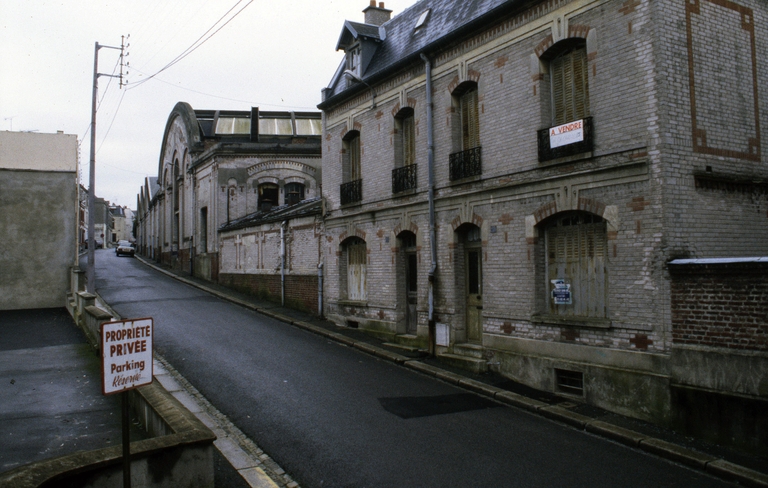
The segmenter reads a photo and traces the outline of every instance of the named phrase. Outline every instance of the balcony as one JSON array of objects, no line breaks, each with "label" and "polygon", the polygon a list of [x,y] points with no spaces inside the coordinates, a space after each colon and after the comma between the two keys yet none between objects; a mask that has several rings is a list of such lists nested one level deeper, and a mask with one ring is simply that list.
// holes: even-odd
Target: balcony
[{"label": "balcony", "polygon": [[393,169],[392,174],[392,193],[400,193],[404,191],[416,189],[416,175],[417,165],[413,164]]},{"label": "balcony", "polygon": [[341,205],[343,205],[360,202],[362,201],[362,179],[351,181],[340,185],[340,191]]},{"label": "balcony", "polygon": [[[593,151],[593,126],[592,117],[587,117],[579,121],[575,121],[571,123],[560,126],[542,129],[538,131],[538,156],[539,162],[544,162],[560,158],[586,153]],[[549,134],[554,129],[559,130],[557,136],[559,140]],[[553,143],[557,147],[552,147]]]},{"label": "balcony", "polygon": [[454,181],[482,174],[481,157],[481,147],[476,147],[468,150],[455,153],[449,155],[449,175],[450,181]]}]

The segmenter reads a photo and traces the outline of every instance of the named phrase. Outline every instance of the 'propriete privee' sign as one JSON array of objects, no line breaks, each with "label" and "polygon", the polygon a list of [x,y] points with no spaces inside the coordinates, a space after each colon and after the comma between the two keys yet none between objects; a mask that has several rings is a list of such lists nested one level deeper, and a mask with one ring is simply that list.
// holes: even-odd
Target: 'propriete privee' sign
[{"label": "'propriete privee' sign", "polygon": [[149,318],[102,323],[100,328],[102,364],[103,390],[104,395],[120,392],[152,383],[153,375],[153,350],[152,346],[153,328],[153,319]]}]

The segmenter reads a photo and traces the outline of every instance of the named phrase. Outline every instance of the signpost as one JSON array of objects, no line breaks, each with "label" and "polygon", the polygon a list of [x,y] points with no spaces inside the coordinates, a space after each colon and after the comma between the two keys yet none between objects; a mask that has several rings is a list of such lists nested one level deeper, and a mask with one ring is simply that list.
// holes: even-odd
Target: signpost
[{"label": "signpost", "polygon": [[127,391],[153,382],[153,337],[154,327],[152,318],[144,318],[102,323],[100,327],[100,346],[102,361],[102,390],[104,395],[122,393],[123,479],[125,488],[130,488],[130,415]]}]

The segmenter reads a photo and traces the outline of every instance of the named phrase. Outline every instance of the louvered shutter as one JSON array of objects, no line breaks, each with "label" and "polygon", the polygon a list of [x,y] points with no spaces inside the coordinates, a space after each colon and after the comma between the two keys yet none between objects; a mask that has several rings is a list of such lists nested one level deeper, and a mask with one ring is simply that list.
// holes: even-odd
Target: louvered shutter
[{"label": "louvered shutter", "polygon": [[413,116],[409,116],[402,119],[403,157],[403,165],[407,166],[415,163],[415,125]]},{"label": "louvered shutter", "polygon": [[366,300],[366,245],[364,241],[359,240],[349,244],[347,248],[348,260],[348,264],[347,268],[348,274],[348,299],[357,301]]},{"label": "louvered shutter", "polygon": [[476,88],[473,88],[463,94],[460,99],[461,109],[462,135],[462,150],[468,150],[479,146],[479,124],[478,93]]},{"label": "louvered shutter", "polygon": [[570,216],[559,219],[557,223],[547,229],[546,239],[547,251],[547,279],[548,291],[552,289],[551,280],[561,279],[571,285],[572,305],[554,305],[551,296],[547,297],[551,314],[566,316],[605,317],[605,281],[606,271],[605,267],[607,243],[606,238],[606,225],[604,221],[593,223],[591,218],[574,217]]},{"label": "louvered shutter", "polygon": [[552,60],[550,66],[551,74],[553,113],[553,125],[559,125],[586,117],[589,112],[588,65],[586,52],[585,48],[577,48]]},{"label": "louvered shutter", "polygon": [[361,179],[361,169],[360,146],[360,138],[358,136],[349,140],[348,148],[349,152],[350,177],[350,181],[355,181]]}]

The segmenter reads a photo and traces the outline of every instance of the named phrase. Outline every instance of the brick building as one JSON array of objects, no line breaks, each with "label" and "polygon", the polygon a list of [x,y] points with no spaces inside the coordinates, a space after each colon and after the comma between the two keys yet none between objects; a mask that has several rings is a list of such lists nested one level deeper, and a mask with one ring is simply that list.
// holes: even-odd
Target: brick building
[{"label": "brick building", "polygon": [[[179,102],[169,115],[161,148],[157,177],[147,179],[138,196],[139,251],[164,264],[215,282],[237,267],[234,254],[223,252],[222,228],[249,216],[268,214],[274,209],[292,206],[320,196],[320,150],[321,116],[320,112],[265,112],[253,107],[250,111],[195,110],[187,103]],[[316,277],[318,236],[313,243],[307,243],[315,257],[312,275]]]},{"label": "brick building", "polygon": [[[359,327],[401,343],[427,345],[442,358],[482,372],[489,367],[527,385],[569,396],[619,413],[694,430],[714,420],[711,438],[764,452],[768,443],[768,326],[763,255],[768,257],[768,162],[760,145],[765,133],[768,7],[758,0],[475,0],[469,1],[423,0],[396,16],[375,1],[364,10],[364,23],[345,21],[336,48],[346,55],[323,94],[323,194],[326,205],[324,252],[327,315],[341,325]],[[711,328],[711,340],[695,342],[684,329],[717,302],[734,300],[724,309],[747,317],[728,326],[721,319],[699,325]],[[745,259],[763,271],[750,283],[702,259]],[[734,291],[690,292],[690,284],[712,278]],[[740,329],[724,335],[715,328]]]}]

